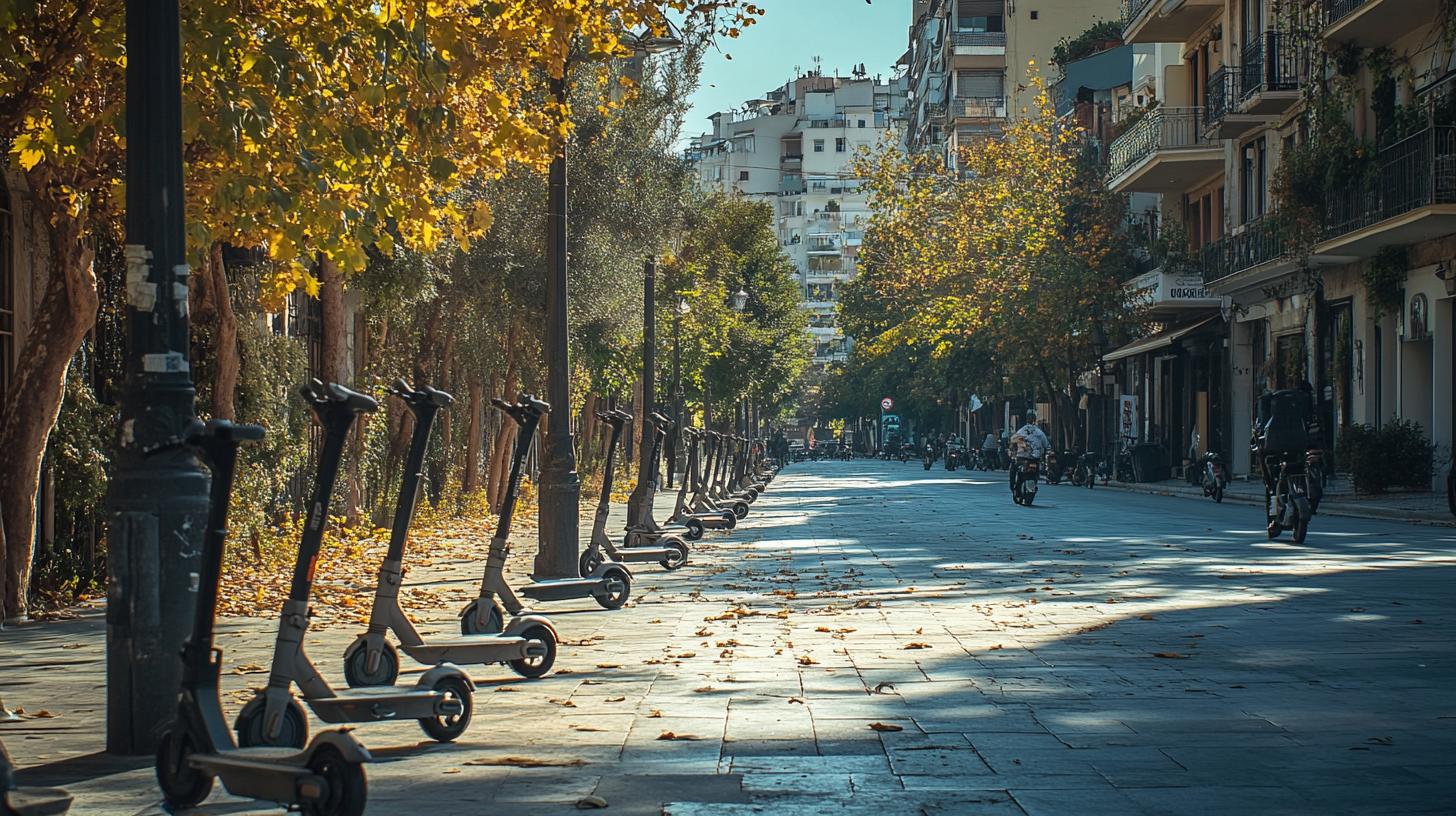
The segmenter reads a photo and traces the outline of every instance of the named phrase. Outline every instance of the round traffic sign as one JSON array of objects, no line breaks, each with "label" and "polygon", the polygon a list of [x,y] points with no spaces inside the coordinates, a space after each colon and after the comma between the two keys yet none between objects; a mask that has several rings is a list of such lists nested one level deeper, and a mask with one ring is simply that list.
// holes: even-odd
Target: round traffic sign
[{"label": "round traffic sign", "polygon": [[880,401],[881,408],[885,411],[890,411],[893,407],[894,403],[891,397],[885,397]]}]

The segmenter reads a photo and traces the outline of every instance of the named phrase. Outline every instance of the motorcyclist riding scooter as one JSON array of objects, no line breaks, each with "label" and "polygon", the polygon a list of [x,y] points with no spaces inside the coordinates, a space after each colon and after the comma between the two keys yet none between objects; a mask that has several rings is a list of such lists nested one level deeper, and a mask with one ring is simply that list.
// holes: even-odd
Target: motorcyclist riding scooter
[{"label": "motorcyclist riding scooter", "polygon": [[1251,446],[1260,459],[1264,478],[1268,539],[1275,539],[1286,529],[1291,529],[1295,543],[1303,543],[1315,508],[1306,464],[1312,429],[1316,427],[1311,389],[1301,388],[1266,392],[1259,398],[1257,417]]},{"label": "motorcyclist riding scooter", "polygon": [[1037,489],[1037,481],[1042,460],[1049,447],[1049,441],[1045,433],[1036,424],[1036,416],[1034,411],[1028,411],[1025,420],[1025,424],[1010,438],[1010,446],[1015,452],[1014,460],[1010,470],[1010,485],[1014,502],[1027,506],[1033,503]]}]

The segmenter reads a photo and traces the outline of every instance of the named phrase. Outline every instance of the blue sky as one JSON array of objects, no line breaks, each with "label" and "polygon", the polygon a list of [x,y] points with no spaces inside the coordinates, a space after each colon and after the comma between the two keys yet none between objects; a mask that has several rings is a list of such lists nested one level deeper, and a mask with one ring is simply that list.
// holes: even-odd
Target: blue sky
[{"label": "blue sky", "polygon": [[814,66],[814,57],[819,56],[824,74],[848,76],[854,64],[864,63],[870,75],[890,76],[894,61],[905,51],[911,12],[910,0],[803,0],[755,0],[767,12],[737,40],[725,40],[705,57],[701,85],[692,98],[692,107],[685,124],[684,138],[702,133],[710,128],[706,117],[715,112],[732,108],[792,79],[796,65],[805,72]]}]

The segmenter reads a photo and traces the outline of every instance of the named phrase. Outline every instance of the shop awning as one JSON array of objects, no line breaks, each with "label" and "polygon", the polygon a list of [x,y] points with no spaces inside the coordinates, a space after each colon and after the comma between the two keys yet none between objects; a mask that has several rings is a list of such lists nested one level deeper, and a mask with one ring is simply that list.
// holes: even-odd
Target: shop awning
[{"label": "shop awning", "polygon": [[1213,315],[1202,320],[1185,326],[1168,329],[1134,341],[1103,356],[1103,361],[1110,362],[1168,347],[1180,339],[1206,326],[1214,321],[1221,320],[1220,315]]}]

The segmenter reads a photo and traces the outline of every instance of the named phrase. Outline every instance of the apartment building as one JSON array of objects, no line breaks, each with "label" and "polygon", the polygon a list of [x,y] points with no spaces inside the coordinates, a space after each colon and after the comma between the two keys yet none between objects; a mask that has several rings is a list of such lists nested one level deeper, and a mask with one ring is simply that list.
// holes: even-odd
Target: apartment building
[{"label": "apartment building", "polygon": [[904,145],[911,151],[935,150],[953,163],[958,146],[999,133],[1007,121],[1032,103],[1033,96],[1028,87],[1028,65],[1034,60],[1048,85],[1056,78],[1048,63],[1058,40],[1079,33],[1098,21],[1116,19],[1119,9],[1116,0],[913,0],[908,49],[898,62],[905,69],[908,97]]},{"label": "apartment building", "polygon": [[[1164,445],[1176,461],[1197,429],[1245,472],[1251,464],[1246,442],[1259,393],[1308,381],[1314,388],[1329,452],[1345,427],[1400,418],[1418,422],[1439,446],[1452,443],[1456,343],[1452,330],[1456,270],[1456,98],[1453,94],[1453,53],[1440,0],[1325,0],[1297,5],[1265,0],[1127,0],[1123,38],[1130,44],[1177,43],[1181,60],[1163,71],[1160,104],[1141,112],[1109,146],[1108,184],[1114,191],[1160,193],[1159,228],[1186,234],[1191,256],[1177,255],[1179,272],[1197,271],[1184,290],[1204,295],[1131,354],[1119,349],[1108,356],[1122,366],[1118,387],[1138,398],[1143,438]],[[1318,188],[1315,222],[1295,228],[1274,194],[1281,163],[1312,155],[1310,145],[1336,143],[1309,114],[1316,99],[1337,99],[1340,132],[1357,148],[1304,177]]]},{"label": "apartment building", "polygon": [[806,73],[735,110],[712,114],[712,131],[692,139],[686,155],[696,165],[698,182],[703,188],[772,202],[781,249],[795,264],[814,341],[814,362],[820,365],[847,360],[850,342],[837,323],[838,288],[853,277],[868,212],[867,200],[850,168],[857,149],[875,146],[903,115],[905,95],[903,80],[886,81],[866,75],[862,68],[850,77],[826,76],[818,72]]}]

